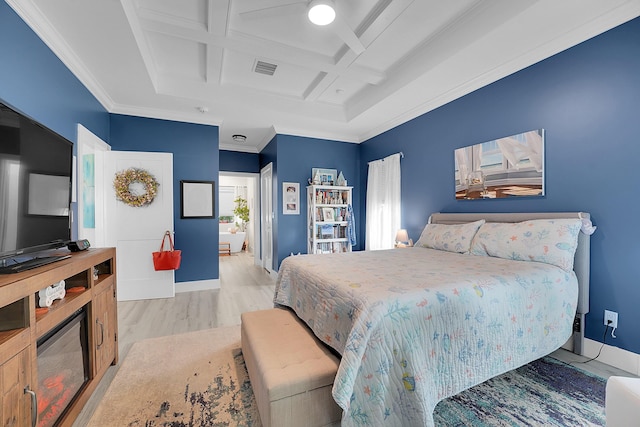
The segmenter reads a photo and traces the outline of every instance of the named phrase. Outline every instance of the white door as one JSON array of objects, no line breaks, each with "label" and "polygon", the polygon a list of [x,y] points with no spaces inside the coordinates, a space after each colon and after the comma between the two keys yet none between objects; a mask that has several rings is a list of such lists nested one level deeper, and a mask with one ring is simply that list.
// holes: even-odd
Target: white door
[{"label": "white door", "polygon": [[270,272],[273,270],[273,252],[272,229],[273,212],[272,199],[273,194],[272,187],[272,163],[270,163],[261,170],[261,240],[262,266]]},{"label": "white door", "polygon": [[78,216],[78,239],[88,239],[92,247],[105,247],[104,220],[105,210],[104,203],[105,199],[104,192],[107,185],[104,181],[105,177],[104,170],[104,153],[110,151],[111,147],[97,136],[80,124],[77,124],[77,131],[78,144],[77,149],[77,172],[76,176]]},{"label": "white door", "polygon": [[[105,230],[106,244],[117,248],[117,297],[118,301],[173,297],[175,293],[174,271],[155,271],[153,267],[152,252],[159,250],[162,238],[166,230],[173,232],[173,155],[169,153],[125,152],[112,151],[105,153],[105,207],[106,213]],[[143,169],[154,177],[159,184],[157,195],[151,203],[142,207],[134,207],[117,200],[113,184],[116,173],[131,168]],[[135,188],[138,184],[133,185],[134,194],[144,193],[143,189]]]}]

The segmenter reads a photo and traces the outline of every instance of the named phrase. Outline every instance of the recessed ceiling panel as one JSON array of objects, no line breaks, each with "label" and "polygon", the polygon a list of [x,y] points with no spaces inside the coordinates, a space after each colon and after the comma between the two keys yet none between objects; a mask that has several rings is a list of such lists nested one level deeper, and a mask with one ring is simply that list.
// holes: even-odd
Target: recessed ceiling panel
[{"label": "recessed ceiling panel", "polygon": [[326,89],[319,94],[317,101],[330,104],[341,105],[345,105],[350,99],[368,86],[368,84],[364,82],[345,78],[338,78],[328,85]]},{"label": "recessed ceiling panel", "polygon": [[[280,93],[288,96],[301,97],[318,74],[312,70],[273,60],[267,57],[256,57],[228,50],[224,54],[223,64],[225,64],[222,75],[222,84],[249,88],[272,93]],[[256,61],[260,61],[277,66],[272,76],[255,71]]]},{"label": "recessed ceiling panel", "polygon": [[169,36],[157,33],[147,33],[148,43],[159,75],[168,75],[204,81],[205,77],[206,46],[204,44],[189,40]]}]

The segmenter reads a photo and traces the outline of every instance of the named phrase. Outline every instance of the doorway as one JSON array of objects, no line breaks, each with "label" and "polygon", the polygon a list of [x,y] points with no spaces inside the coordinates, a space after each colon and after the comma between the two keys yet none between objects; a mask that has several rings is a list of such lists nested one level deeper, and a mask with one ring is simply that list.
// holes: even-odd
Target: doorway
[{"label": "doorway", "polygon": [[[260,231],[259,223],[260,217],[259,174],[252,173],[226,172],[220,171],[219,176],[219,222],[220,242],[232,240],[232,253],[238,252],[242,246],[242,239],[246,244],[244,250],[253,256],[255,265],[260,265]],[[245,224],[232,212],[235,207],[234,201],[239,197],[246,199],[249,210],[249,221]],[[238,241],[239,233],[246,233]],[[229,231],[234,231],[234,235],[229,236]],[[227,237],[223,238],[223,232]]]}]

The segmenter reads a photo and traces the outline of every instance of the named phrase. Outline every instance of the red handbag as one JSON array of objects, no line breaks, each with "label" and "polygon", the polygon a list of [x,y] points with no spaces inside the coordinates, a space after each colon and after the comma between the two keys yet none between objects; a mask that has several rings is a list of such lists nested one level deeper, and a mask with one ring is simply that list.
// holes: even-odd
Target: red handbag
[{"label": "red handbag", "polygon": [[[170,231],[166,231],[163,237],[159,252],[152,252],[154,267],[155,271],[168,270],[175,270],[179,269],[181,260],[181,250],[175,250]],[[170,250],[164,250],[165,240],[168,236],[170,246]]]}]

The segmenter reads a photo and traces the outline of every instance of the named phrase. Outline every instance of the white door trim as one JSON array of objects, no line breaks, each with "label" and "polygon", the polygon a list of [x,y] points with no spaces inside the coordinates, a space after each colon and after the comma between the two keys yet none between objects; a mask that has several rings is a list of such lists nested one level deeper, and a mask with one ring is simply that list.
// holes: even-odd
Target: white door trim
[{"label": "white door trim", "polygon": [[273,206],[273,187],[272,183],[273,165],[270,163],[261,169],[260,175],[261,225],[261,251],[262,267],[273,275],[273,227],[272,229],[274,215]]}]

